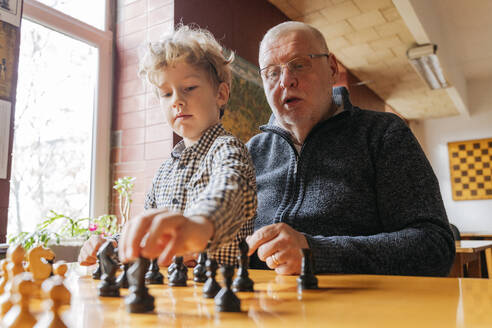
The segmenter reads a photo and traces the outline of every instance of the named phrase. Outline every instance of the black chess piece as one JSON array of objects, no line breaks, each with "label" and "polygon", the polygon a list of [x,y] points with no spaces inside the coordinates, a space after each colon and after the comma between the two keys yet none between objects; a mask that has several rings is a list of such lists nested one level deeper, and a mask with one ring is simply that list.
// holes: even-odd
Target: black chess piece
[{"label": "black chess piece", "polygon": [[119,267],[123,270],[122,271],[121,273],[118,277],[116,281],[117,285],[121,288],[128,288],[129,286],[127,275],[128,267],[129,269],[129,265],[130,264],[126,263]]},{"label": "black chess piece", "polygon": [[207,259],[206,262],[206,266],[207,272],[206,274],[208,278],[205,283],[203,287],[203,297],[206,298],[214,298],[217,294],[221,288],[219,284],[217,282],[215,278],[216,276],[216,272],[218,267],[217,263],[215,259]]},{"label": "black chess piece", "polygon": [[96,268],[93,272],[92,274],[92,278],[96,280],[100,280],[101,278],[101,268],[100,263],[98,258],[96,262],[97,267]]},{"label": "black chess piece", "polygon": [[203,283],[207,280],[206,269],[205,263],[207,259],[207,253],[205,252],[201,252],[198,258],[198,262],[193,271],[194,275],[194,281],[197,282]]},{"label": "black chess piece", "polygon": [[247,254],[249,250],[249,247],[245,240],[241,240],[239,244],[239,248],[241,253],[238,257],[238,260],[240,264],[237,274],[236,279],[234,279],[232,286],[234,292],[243,291],[252,292],[254,284],[253,280],[249,277],[248,266],[249,258]]},{"label": "black chess piece", "polygon": [[149,312],[154,310],[154,297],[148,293],[148,289],[145,285],[145,275],[151,262],[147,259],[140,257],[128,268],[127,274],[129,285],[129,293],[125,300],[127,311],[131,313],[142,313]]},{"label": "black chess piece", "polygon": [[236,296],[231,288],[234,272],[234,267],[226,265],[221,267],[221,271],[223,276],[225,285],[217,294],[214,299],[215,303],[216,311],[221,312],[241,312],[240,304],[241,305],[240,299]]},{"label": "black chess piece", "polygon": [[145,275],[145,282],[147,285],[152,284],[164,284],[164,277],[160,272],[159,267],[157,262],[157,258],[153,260],[152,259],[149,269]]},{"label": "black chess piece", "polygon": [[186,287],[187,285],[187,272],[188,270],[186,266],[184,265],[182,256],[176,256],[174,264],[175,264],[175,268],[174,269],[169,276],[169,280],[168,285],[172,287]]},{"label": "black chess piece", "polygon": [[306,248],[302,249],[303,261],[302,259],[301,275],[297,278],[298,290],[299,291],[311,289],[318,289],[318,280],[313,272],[313,265],[312,254],[311,249]]},{"label": "black chess piece", "polygon": [[172,261],[172,262],[169,266],[167,270],[168,274],[169,277],[176,268],[176,256],[173,256]]},{"label": "black chess piece", "polygon": [[120,297],[119,287],[116,283],[116,277],[115,279],[116,272],[119,266],[119,263],[117,259],[117,255],[112,241],[106,241],[99,250],[97,254],[97,258],[99,259],[101,270],[101,281],[98,287],[99,291],[99,296],[112,297]]}]

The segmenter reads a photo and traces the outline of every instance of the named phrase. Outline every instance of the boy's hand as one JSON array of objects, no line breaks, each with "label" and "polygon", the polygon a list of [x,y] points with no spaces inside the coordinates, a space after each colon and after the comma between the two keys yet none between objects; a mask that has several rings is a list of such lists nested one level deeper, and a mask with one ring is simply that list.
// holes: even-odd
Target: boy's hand
[{"label": "boy's hand", "polygon": [[106,240],[100,235],[92,235],[88,240],[84,242],[79,254],[78,261],[81,265],[85,266],[89,266],[95,264],[97,259],[96,256],[98,251],[100,247]]},{"label": "boy's hand", "polygon": [[144,213],[128,222],[125,226],[119,242],[119,256],[121,261],[125,263],[133,260],[141,255],[150,259],[158,257],[158,263],[161,265],[169,265],[173,256],[177,254],[182,255],[203,250],[214,233],[214,226],[209,220],[203,217],[186,217],[179,213],[173,213],[166,210],[153,210]]}]

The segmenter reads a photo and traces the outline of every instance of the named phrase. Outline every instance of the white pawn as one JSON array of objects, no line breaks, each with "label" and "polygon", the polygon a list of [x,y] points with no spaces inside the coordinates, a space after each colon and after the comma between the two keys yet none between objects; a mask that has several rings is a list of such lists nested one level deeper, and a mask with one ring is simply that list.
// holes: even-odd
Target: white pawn
[{"label": "white pawn", "polygon": [[22,328],[33,327],[36,323],[36,319],[29,309],[29,304],[34,292],[34,284],[31,274],[25,272],[14,277],[12,286],[13,296],[13,305],[4,317],[3,322],[4,327],[13,328]]},{"label": "white pawn", "polygon": [[45,303],[46,313],[35,326],[35,328],[66,328],[67,326],[62,319],[60,313],[60,308],[64,305],[70,305],[71,294],[70,292],[63,283],[63,277],[56,275],[44,281],[42,285],[42,289],[46,297],[48,298]]}]

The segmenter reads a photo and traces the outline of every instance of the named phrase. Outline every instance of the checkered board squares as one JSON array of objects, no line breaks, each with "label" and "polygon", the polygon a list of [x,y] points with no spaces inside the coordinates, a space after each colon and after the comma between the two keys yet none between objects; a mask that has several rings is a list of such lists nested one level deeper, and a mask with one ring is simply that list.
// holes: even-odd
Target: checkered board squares
[{"label": "checkered board squares", "polygon": [[469,200],[492,199],[492,138],[484,139],[472,140],[448,143],[448,147],[450,166],[452,193],[454,200]]}]

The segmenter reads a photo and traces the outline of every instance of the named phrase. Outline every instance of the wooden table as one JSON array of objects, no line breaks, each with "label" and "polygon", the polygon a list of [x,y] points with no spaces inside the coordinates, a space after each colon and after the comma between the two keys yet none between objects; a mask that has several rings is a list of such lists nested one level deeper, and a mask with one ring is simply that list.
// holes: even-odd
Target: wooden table
[{"label": "wooden table", "polygon": [[482,277],[482,266],[481,253],[485,253],[485,262],[489,279],[492,273],[492,241],[482,240],[464,240],[460,241],[456,241],[456,255],[454,264],[450,276],[455,277],[463,277],[464,273],[463,269],[465,264],[467,266],[468,275],[474,277]]},{"label": "wooden table", "polygon": [[[272,271],[250,270],[250,275],[255,282],[255,293],[238,293],[242,303],[242,313],[215,313],[213,301],[201,298],[202,284],[189,283],[189,287],[150,286],[150,291],[156,298],[156,312],[148,314],[130,314],[126,312],[122,298],[102,298],[97,296],[97,282],[85,274],[87,269],[75,266],[67,280],[67,285],[72,291],[72,306],[64,315],[75,327],[283,327],[375,327],[379,328],[390,327],[492,327],[492,283],[485,279],[468,279],[357,275],[318,275],[320,290],[297,293],[295,276],[278,276]],[[122,295],[126,295],[128,290],[122,290]]]},{"label": "wooden table", "polygon": [[470,231],[466,232],[460,232],[460,236],[462,240],[492,240],[492,231]]}]

